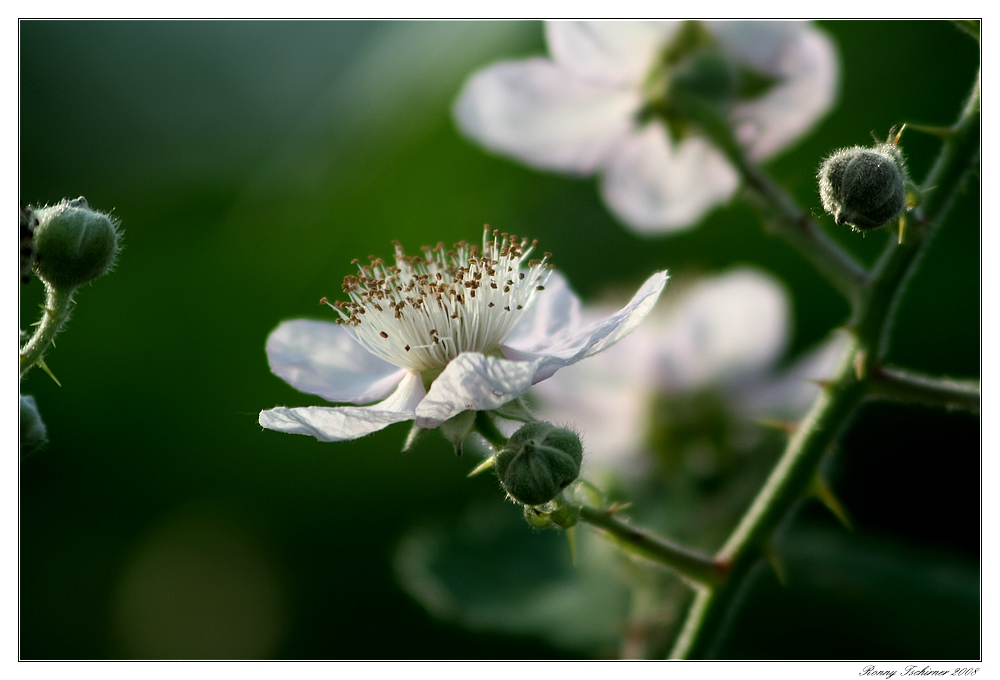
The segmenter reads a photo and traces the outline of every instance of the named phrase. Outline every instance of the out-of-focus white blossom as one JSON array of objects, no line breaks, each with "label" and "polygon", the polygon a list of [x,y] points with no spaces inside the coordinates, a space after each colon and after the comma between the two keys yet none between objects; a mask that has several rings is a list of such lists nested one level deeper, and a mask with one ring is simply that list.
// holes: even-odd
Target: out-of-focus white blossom
[{"label": "out-of-focus white blossom", "polygon": [[839,67],[832,42],[808,22],[741,21],[722,22],[559,22],[546,23],[545,34],[550,56],[495,63],[469,77],[455,103],[453,112],[460,131],[491,151],[514,158],[536,168],[579,175],[600,174],[601,194],[611,211],[630,227],[646,233],[680,230],[697,222],[711,207],[729,199],[739,183],[737,174],[720,152],[690,126],[671,132],[660,117],[646,115],[650,107],[668,99],[675,76],[684,72],[698,51],[689,44],[694,30],[737,78],[751,73],[758,87],[737,89],[725,104],[725,112],[737,138],[755,159],[767,159],[803,135],[830,108],[836,94]]},{"label": "out-of-focus white blossom", "polygon": [[[706,390],[716,392],[738,418],[797,419],[803,415],[818,394],[819,387],[811,381],[829,378],[847,339],[840,333],[784,371],[775,372],[774,366],[786,346],[790,324],[789,300],[784,288],[772,277],[752,269],[742,268],[703,280],[664,299],[634,333],[627,346],[616,347],[579,366],[563,371],[536,389],[539,417],[552,422],[572,424],[581,431],[585,447],[584,470],[613,469],[626,474],[644,470],[654,401],[660,394],[680,398]],[[605,311],[600,305],[584,309],[583,315],[599,317]]]}]

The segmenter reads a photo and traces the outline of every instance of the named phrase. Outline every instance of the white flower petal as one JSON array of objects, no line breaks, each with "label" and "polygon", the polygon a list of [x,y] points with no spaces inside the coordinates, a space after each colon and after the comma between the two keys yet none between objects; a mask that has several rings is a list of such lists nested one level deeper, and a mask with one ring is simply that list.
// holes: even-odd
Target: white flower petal
[{"label": "white flower petal", "polygon": [[537,384],[531,391],[537,405],[537,418],[558,424],[565,424],[580,431],[586,452],[583,463],[585,472],[591,474],[610,468],[626,474],[639,474],[646,468],[644,439],[649,431],[650,404],[657,389],[653,381],[658,338],[647,331],[648,318],[629,338],[628,342],[619,344],[587,360],[561,370],[551,378]]},{"label": "white flower petal", "polygon": [[611,211],[626,224],[641,232],[652,233],[678,230],[692,226],[712,207],[729,199],[739,183],[737,174],[723,156],[707,141],[699,137],[688,137],[676,145],[670,140],[662,123],[651,123],[632,135],[619,146],[603,171],[600,191]]},{"label": "white flower petal", "polygon": [[749,269],[740,269],[699,282],[684,294],[664,318],[654,318],[644,331],[660,336],[660,356],[656,371],[658,384],[670,391],[698,389],[713,383],[738,387],[750,381],[757,381],[781,354],[789,333],[789,305],[787,293],[781,284],[771,276]]},{"label": "white flower petal", "polygon": [[391,424],[414,419],[416,406],[426,394],[419,374],[407,371],[395,392],[383,402],[366,407],[304,407],[296,408],[278,407],[260,412],[259,423],[262,427],[280,432],[310,435],[321,441],[330,442],[352,440],[382,429]]},{"label": "white flower petal", "polygon": [[505,346],[515,348],[519,351],[529,353],[543,351],[550,346],[577,332],[581,326],[580,300],[570,288],[564,276],[558,272],[552,272],[547,280],[543,291],[539,291],[532,304],[525,312],[518,324],[504,342]]},{"label": "white flower petal", "polygon": [[625,85],[640,86],[653,68],[662,48],[670,39],[681,24],[675,21],[647,22],[621,21],[550,21],[545,24],[546,39],[550,54],[556,62],[586,79],[611,85]]},{"label": "white flower petal", "polygon": [[730,117],[735,126],[737,138],[748,147],[752,156],[758,159],[770,157],[807,132],[829,109],[836,98],[839,79],[839,64],[835,47],[826,35],[811,25],[792,23],[794,29],[781,46],[773,72],[781,79],[780,83],[759,98],[735,106]]},{"label": "white flower petal", "polygon": [[648,279],[625,307],[615,314],[597,323],[571,334],[555,339],[548,347],[542,346],[529,353],[506,344],[501,348],[508,358],[526,361],[540,360],[533,382],[537,383],[549,377],[559,369],[602,351],[611,346],[633,331],[654,306],[668,279],[666,272],[658,272]]},{"label": "white flower petal", "polygon": [[406,371],[375,356],[360,346],[342,326],[328,322],[301,319],[282,322],[267,338],[266,351],[272,372],[300,391],[318,395],[333,402],[369,403],[384,398],[392,392],[404,377]]},{"label": "white flower petal", "polygon": [[780,63],[785,49],[802,29],[807,26],[808,22],[772,21],[709,21],[702,24],[717,38],[720,49],[742,64],[769,75],[780,75]]},{"label": "white flower petal", "polygon": [[459,355],[449,363],[432,384],[426,396],[416,409],[418,427],[432,428],[465,410],[488,410],[496,408],[524,394],[532,384],[532,380],[540,361],[511,361],[468,351]]},{"label": "white flower petal", "polygon": [[632,117],[641,105],[639,93],[633,90],[616,90],[590,83],[543,57],[520,61],[497,63],[476,73],[467,80],[453,107],[453,115],[462,133],[492,151],[513,157],[533,167],[585,175],[594,172],[633,124]]}]

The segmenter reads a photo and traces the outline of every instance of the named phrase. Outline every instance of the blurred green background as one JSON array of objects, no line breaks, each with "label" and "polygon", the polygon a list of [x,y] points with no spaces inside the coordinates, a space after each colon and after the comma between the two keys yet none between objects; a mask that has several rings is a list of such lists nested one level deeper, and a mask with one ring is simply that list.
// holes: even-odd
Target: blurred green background
[{"label": "blurred green background", "polygon": [[[408,426],[398,425],[357,442],[332,444],[260,430],[256,414],[269,406],[321,404],[270,374],[264,352],[266,335],[284,318],[333,318],[317,300],[338,295],[351,258],[390,254],[392,238],[409,246],[478,238],[483,223],[537,239],[584,297],[635,286],[657,268],[683,275],[751,263],[781,277],[793,295],[795,320],[788,361],[846,319],[847,306],[794,251],[763,233],[754,214],[737,200],[712,212],[700,227],[672,237],[643,239],[625,230],[603,209],[594,182],[539,173],[487,154],[457,135],[448,106],[467,74],[491,61],[544,53],[542,26],[534,22],[28,22],[20,23],[20,199],[26,205],[82,195],[123,222],[125,248],[115,273],[79,291],[77,311],[47,359],[63,388],[36,369],[21,387],[36,398],[52,441],[20,465],[20,653],[23,658],[187,657],[363,658],[555,658],[604,654],[600,650],[552,646],[542,638],[469,630],[433,618],[399,588],[391,568],[394,549],[407,530],[428,519],[452,520],[474,501],[506,506],[494,477],[465,478],[472,461],[456,458],[445,440],[429,436],[407,457],[398,453]],[[790,542],[789,564],[821,565],[784,589],[766,575],[758,579],[730,633],[724,654],[744,658],[970,658],[979,656],[979,418],[932,409],[873,404],[862,409],[836,455],[836,489],[857,523],[846,536],[819,506],[805,505],[788,534],[837,535],[829,540]],[[840,146],[865,143],[903,122],[950,124],[972,82],[980,59],[977,43],[946,22],[825,22],[843,60],[840,101],[818,128],[769,167],[819,217],[814,175],[821,157]],[[889,359],[922,371],[979,376],[979,197],[977,176],[934,242],[901,305]],[[915,178],[924,176],[939,145],[935,138],[910,131],[902,139]],[[887,234],[850,235],[822,217],[823,226],[866,261],[873,261]],[[21,327],[35,321],[43,289],[37,279],[21,288]]]}]

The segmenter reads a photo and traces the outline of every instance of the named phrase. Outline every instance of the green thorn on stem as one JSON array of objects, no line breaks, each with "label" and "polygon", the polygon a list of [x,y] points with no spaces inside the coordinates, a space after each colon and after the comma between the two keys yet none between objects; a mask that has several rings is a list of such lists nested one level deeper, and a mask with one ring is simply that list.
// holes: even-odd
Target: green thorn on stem
[{"label": "green thorn on stem", "polygon": [[810,486],[809,493],[820,501],[841,523],[848,530],[853,532],[853,525],[847,512],[843,505],[836,496],[832,490],[819,473],[817,472],[812,481]]},{"label": "green thorn on stem", "polygon": [[796,422],[759,418],[754,420],[758,425],[790,436],[794,434],[800,425]]},{"label": "green thorn on stem", "polygon": [[496,463],[496,456],[494,455],[484,460],[471,471],[467,476],[470,478],[490,469],[494,467]]},{"label": "green thorn on stem", "polygon": [[779,582],[783,587],[787,587],[787,573],[781,558],[773,541],[768,541],[764,549],[764,553]]},{"label": "green thorn on stem", "polygon": [[43,357],[39,356],[35,363],[58,385],[56,386],[62,387],[60,381],[56,377],[52,371],[47,365]]}]

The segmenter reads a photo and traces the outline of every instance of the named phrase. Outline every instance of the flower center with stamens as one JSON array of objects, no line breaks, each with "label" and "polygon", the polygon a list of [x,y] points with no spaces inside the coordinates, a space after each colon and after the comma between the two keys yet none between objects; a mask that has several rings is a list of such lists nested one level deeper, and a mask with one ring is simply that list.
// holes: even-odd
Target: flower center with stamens
[{"label": "flower center with stamens", "polygon": [[422,247],[423,255],[407,256],[399,243],[395,242],[395,266],[387,265],[381,258],[371,257],[369,265],[358,264],[360,274],[344,277],[343,289],[350,299],[330,304],[341,316],[336,322],[344,325],[366,350],[395,365],[421,372],[442,368],[461,352],[489,353],[497,350],[521,319],[545,284],[553,267],[548,262],[549,252],[542,259],[525,260],[538,243],[503,233],[484,231],[482,249],[461,241],[447,252],[442,244]]}]

